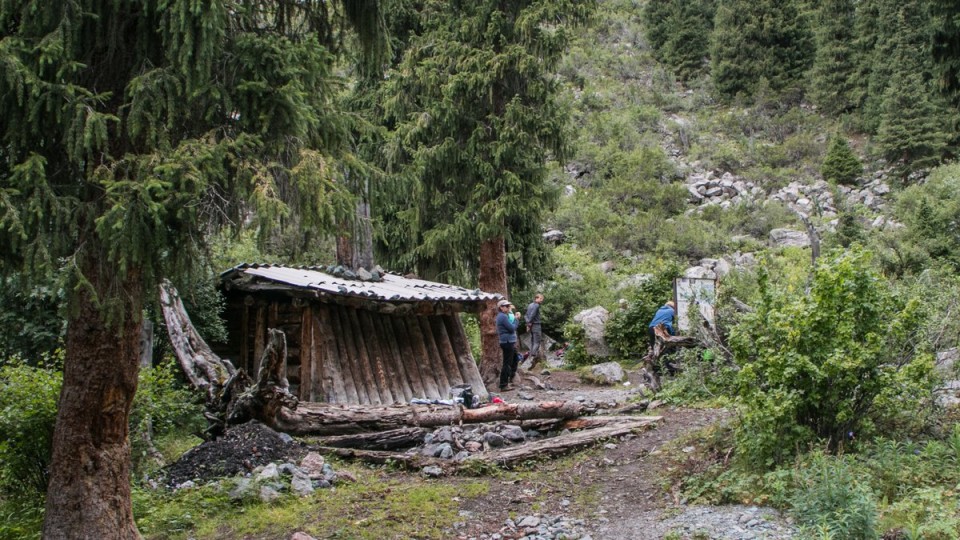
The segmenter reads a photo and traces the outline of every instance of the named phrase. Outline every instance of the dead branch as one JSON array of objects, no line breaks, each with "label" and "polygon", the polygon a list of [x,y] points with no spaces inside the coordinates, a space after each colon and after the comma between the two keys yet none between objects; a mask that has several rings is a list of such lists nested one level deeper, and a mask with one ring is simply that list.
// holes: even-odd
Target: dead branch
[{"label": "dead branch", "polygon": [[169,280],[164,279],[159,287],[159,293],[162,311],[174,353],[186,377],[194,388],[204,392],[208,407],[219,411],[223,390],[229,380],[236,375],[237,371],[230,361],[215,355],[193,326],[176,289]]},{"label": "dead branch", "polygon": [[659,324],[654,328],[655,340],[652,350],[643,358],[648,376],[651,389],[658,391],[661,387],[660,376],[656,367],[659,362],[661,357],[679,348],[698,346],[698,342],[695,338],[687,336],[676,336],[670,335],[664,324]]}]

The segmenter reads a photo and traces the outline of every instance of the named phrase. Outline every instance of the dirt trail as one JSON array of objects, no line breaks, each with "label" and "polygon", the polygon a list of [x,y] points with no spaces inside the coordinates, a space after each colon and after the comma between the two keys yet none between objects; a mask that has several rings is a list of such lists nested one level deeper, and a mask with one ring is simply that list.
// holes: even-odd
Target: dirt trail
[{"label": "dirt trail", "polygon": [[[702,428],[728,417],[727,411],[661,407],[647,413],[664,417],[657,427],[624,440],[613,441],[575,457],[572,469],[569,464],[541,463],[536,466],[536,472],[505,476],[503,481],[492,480],[488,495],[477,499],[465,500],[462,506],[467,525],[457,532],[460,538],[481,537],[485,535],[502,534],[504,538],[512,537],[504,525],[506,518],[533,514],[573,516],[584,520],[593,538],[660,538],[655,525],[663,520],[663,510],[676,504],[661,489],[663,471],[668,461],[664,447]],[[586,399],[602,404],[623,406],[629,399],[638,397],[633,387],[598,387],[581,384],[572,372],[556,372],[543,379],[552,391],[523,391],[539,400],[570,399]],[[507,400],[516,399],[517,391],[504,396]]]}]

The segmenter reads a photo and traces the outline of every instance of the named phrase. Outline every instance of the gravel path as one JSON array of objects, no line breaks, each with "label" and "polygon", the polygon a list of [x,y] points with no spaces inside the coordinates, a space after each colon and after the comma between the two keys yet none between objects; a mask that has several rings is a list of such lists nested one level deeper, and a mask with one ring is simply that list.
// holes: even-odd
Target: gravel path
[{"label": "gravel path", "polygon": [[[465,503],[461,516],[464,520],[452,531],[457,539],[490,540],[523,539],[536,540],[587,539],[659,539],[663,538],[743,540],[776,540],[793,538],[797,532],[787,519],[774,509],[754,506],[694,506],[675,501],[661,489],[662,472],[669,464],[667,453],[678,438],[730,417],[728,411],[703,409],[680,409],[660,407],[646,413],[664,417],[656,429],[605,444],[600,452],[594,452],[572,471],[563,471],[573,477],[568,488],[557,488],[556,483],[528,481],[493,483],[490,493],[481,500]],[[535,390],[529,386],[504,396],[508,401],[531,397],[537,400],[590,400],[603,407],[616,408],[640,397],[637,382],[627,387],[595,387],[581,384],[571,372],[556,372],[542,379],[548,389]],[[543,475],[553,475],[549,464],[544,464]],[[596,493],[596,497],[583,497],[587,492]]]}]

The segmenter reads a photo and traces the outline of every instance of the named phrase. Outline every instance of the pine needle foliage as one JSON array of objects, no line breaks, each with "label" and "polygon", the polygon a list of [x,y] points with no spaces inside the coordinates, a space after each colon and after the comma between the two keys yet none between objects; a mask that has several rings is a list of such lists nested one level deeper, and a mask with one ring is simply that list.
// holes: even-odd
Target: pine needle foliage
[{"label": "pine needle foliage", "polygon": [[810,75],[811,80],[809,93],[824,113],[834,115],[850,111],[854,106],[853,97],[855,84],[853,77],[856,70],[854,48],[854,28],[856,2],[852,0],[827,0],[821,3],[816,14],[815,36],[816,52]]},{"label": "pine needle foliage", "polygon": [[480,242],[500,237],[506,238],[508,255],[518,265],[528,264],[539,243],[541,214],[555,204],[556,194],[547,185],[547,160],[562,158],[566,152],[568,111],[558,98],[558,82],[553,73],[571,37],[572,26],[587,19],[594,2],[577,0],[513,2],[506,8],[501,2],[483,1],[427,1],[421,12],[422,29],[410,39],[408,49],[396,69],[390,72],[383,90],[386,124],[396,127],[384,149],[392,176],[377,193],[381,223],[379,243],[396,256],[387,255],[390,264],[415,270],[425,276],[467,280],[476,275]]},{"label": "pine needle foliage", "polygon": [[5,120],[0,128],[0,241],[3,270],[25,269],[43,274],[82,255],[101,261],[103,274],[121,276],[135,268],[145,283],[187,272],[204,252],[205,237],[216,228],[252,222],[263,237],[293,222],[312,229],[328,228],[350,208],[348,195],[337,179],[357,164],[351,160],[351,135],[359,128],[356,119],[337,110],[336,100],[343,83],[332,69],[346,22],[353,19],[364,32],[371,33],[380,18],[376,9],[355,13],[325,2],[297,2],[158,0],[146,2],[118,2],[103,0],[3,0],[0,4],[0,65],[0,114]]},{"label": "pine needle foliage", "polygon": [[863,166],[850,147],[845,137],[837,133],[831,140],[821,168],[821,174],[825,180],[845,185],[854,185],[857,179],[863,172]]},{"label": "pine needle foliage", "polygon": [[801,79],[813,59],[814,44],[806,16],[802,14],[795,0],[780,1],[770,0],[718,0],[711,43],[711,73],[717,94],[723,99],[731,100],[739,95],[750,97],[760,86],[761,79],[765,79],[774,93],[801,87]]}]

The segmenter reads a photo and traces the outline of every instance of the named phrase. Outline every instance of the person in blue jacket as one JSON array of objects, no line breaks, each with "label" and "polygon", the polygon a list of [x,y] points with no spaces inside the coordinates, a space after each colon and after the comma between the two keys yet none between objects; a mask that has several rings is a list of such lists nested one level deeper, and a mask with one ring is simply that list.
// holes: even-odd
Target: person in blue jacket
[{"label": "person in blue jacket", "polygon": [[497,305],[498,312],[495,321],[499,341],[503,356],[503,361],[499,381],[499,390],[502,392],[509,389],[508,383],[513,377],[514,360],[516,355],[517,329],[519,322],[519,317],[514,314],[512,322],[509,312],[511,305],[509,301],[504,299],[499,301]]},{"label": "person in blue jacket", "polygon": [[671,336],[676,334],[673,325],[673,320],[675,316],[675,302],[671,300],[666,302],[663,306],[658,309],[648,326],[648,345],[652,351],[656,339],[654,329],[658,324],[663,324]]}]

